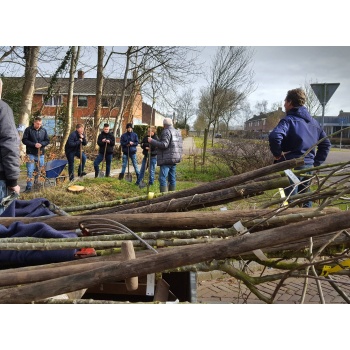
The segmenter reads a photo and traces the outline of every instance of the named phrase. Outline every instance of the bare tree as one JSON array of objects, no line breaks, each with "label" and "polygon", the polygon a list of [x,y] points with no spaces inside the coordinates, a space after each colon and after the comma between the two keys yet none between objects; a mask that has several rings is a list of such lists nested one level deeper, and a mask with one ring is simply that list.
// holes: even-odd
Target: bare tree
[{"label": "bare tree", "polygon": [[[19,120],[19,125],[21,125],[20,132],[20,136],[22,139],[24,128],[29,125],[29,117],[31,114],[33,97],[34,93],[34,89],[35,81],[37,73],[38,56],[40,51],[40,46],[27,46],[23,48],[25,63],[25,77],[23,86],[22,90],[21,109]],[[21,142],[21,154],[23,150],[23,145]]]},{"label": "bare tree", "polygon": [[67,142],[72,126],[72,121],[73,103],[74,81],[75,74],[80,52],[80,47],[76,48],[75,46],[71,46],[71,59],[70,66],[69,81],[67,101],[67,117],[65,125],[64,133],[62,139],[60,143],[60,152],[63,153],[65,143]]},{"label": "bare tree", "polygon": [[92,149],[95,149],[97,142],[99,126],[101,118],[102,99],[103,87],[104,78],[103,77],[103,61],[105,50],[104,51],[104,46],[99,46],[98,49],[97,75],[96,86],[96,106],[94,112],[94,125],[95,127],[93,135],[92,144]]},{"label": "bare tree", "polygon": [[116,52],[112,50],[108,58],[112,60],[114,56],[121,57],[125,56],[123,87],[120,96],[120,102],[114,130],[115,135],[120,128],[123,116],[127,108],[131,108],[135,94],[141,91],[144,98],[152,100],[154,89],[159,92],[157,102],[172,106],[169,96],[171,92],[175,92],[177,86],[183,86],[191,81],[191,77],[199,72],[196,71],[196,57],[189,54],[197,51],[192,48],[172,46],[171,47],[161,46],[129,46],[125,52]]},{"label": "bare tree", "polygon": [[200,136],[202,131],[204,130],[207,124],[207,120],[206,122],[204,115],[200,114],[201,115],[198,115],[193,125],[194,128],[197,134],[197,136]]},{"label": "bare tree", "polygon": [[315,116],[319,115],[322,111],[322,106],[312,89],[311,86],[312,83],[317,83],[317,80],[314,81],[313,82],[311,78],[308,82],[306,78],[302,87],[304,90],[306,95],[306,99],[305,106],[308,110],[310,114],[310,115]]},{"label": "bare tree", "polygon": [[194,92],[193,88],[189,88],[183,92],[179,97],[177,100],[175,105],[176,105],[175,109],[177,113],[177,124],[182,128],[186,128],[188,124],[188,123],[194,115],[195,113],[194,98],[193,94]]},{"label": "bare tree", "polygon": [[268,111],[268,101],[266,100],[261,100],[263,101],[258,101],[256,102],[254,107],[257,114],[264,113],[262,114],[266,114]]},{"label": "bare tree", "polygon": [[9,56],[13,53],[16,48],[16,46],[12,46],[8,47],[0,47],[0,62],[2,62]]},{"label": "bare tree", "polygon": [[[214,133],[215,126],[218,122],[219,117],[236,105],[244,101],[254,87],[253,78],[253,73],[249,67],[251,63],[253,53],[246,47],[220,47],[217,52],[212,62],[211,70],[208,79],[208,87],[202,91],[199,106],[200,113],[204,114],[208,120],[207,131],[209,131],[212,124]],[[207,141],[205,137],[203,152],[203,163],[205,162],[206,148]],[[213,142],[213,135],[212,136],[212,144]]]}]

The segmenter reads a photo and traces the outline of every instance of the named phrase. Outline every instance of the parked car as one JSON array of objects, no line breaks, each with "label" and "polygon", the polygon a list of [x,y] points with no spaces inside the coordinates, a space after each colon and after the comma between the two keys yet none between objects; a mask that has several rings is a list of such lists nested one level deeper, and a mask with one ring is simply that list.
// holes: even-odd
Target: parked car
[{"label": "parked car", "polygon": [[217,138],[222,138],[222,135],[219,133],[217,133],[217,135],[216,133],[214,137]]}]

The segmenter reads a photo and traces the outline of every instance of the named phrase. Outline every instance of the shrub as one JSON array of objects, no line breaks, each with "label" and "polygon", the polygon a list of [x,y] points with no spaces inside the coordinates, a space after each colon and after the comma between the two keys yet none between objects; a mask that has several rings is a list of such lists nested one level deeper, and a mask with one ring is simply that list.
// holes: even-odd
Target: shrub
[{"label": "shrub", "polygon": [[232,174],[237,175],[245,172],[250,171],[273,164],[273,157],[269,148],[269,143],[266,141],[251,140],[236,138],[229,140],[223,140],[217,141],[217,147],[212,150],[212,154],[217,157],[219,161],[227,165],[232,173]]}]

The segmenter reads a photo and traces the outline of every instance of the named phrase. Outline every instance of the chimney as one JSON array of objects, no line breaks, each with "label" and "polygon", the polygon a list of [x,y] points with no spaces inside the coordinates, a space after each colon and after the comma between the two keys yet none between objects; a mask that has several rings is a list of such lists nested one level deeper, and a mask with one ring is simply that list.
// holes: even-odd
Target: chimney
[{"label": "chimney", "polygon": [[78,73],[78,79],[84,79],[84,72],[81,70],[79,70]]}]

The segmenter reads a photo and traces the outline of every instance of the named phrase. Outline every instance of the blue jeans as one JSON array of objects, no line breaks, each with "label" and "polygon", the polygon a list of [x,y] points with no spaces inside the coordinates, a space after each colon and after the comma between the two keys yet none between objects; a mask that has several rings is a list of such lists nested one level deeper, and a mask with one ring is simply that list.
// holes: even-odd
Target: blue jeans
[{"label": "blue jeans", "polygon": [[[4,180],[0,180],[0,203],[2,199],[7,196],[7,189],[6,182]],[[0,215],[4,212],[5,208],[1,205],[0,206]]]},{"label": "blue jeans", "polygon": [[[94,162],[95,177],[97,177],[99,172],[99,164],[103,161],[104,155],[104,154],[99,153],[96,158]],[[111,164],[113,156],[112,152],[111,154],[106,154],[105,156],[106,170],[106,174],[104,175],[109,176],[110,174]]]},{"label": "blue jeans", "polygon": [[38,166],[38,155],[28,154],[27,156],[28,156],[30,161],[26,162],[27,174],[27,182],[26,189],[31,189],[33,184],[33,176],[34,170],[36,173],[34,177],[36,181],[38,179],[38,175],[40,175],[40,170],[44,165],[44,155],[40,155],[40,160],[39,169]]},{"label": "blue jeans", "polygon": [[[132,155],[130,155],[130,158],[132,162],[137,178],[138,178],[140,173],[139,170],[137,162],[136,153]],[[122,159],[122,167],[121,174],[124,174],[127,166],[128,157],[127,154],[123,154]]]},{"label": "blue jeans", "polygon": [[[154,157],[150,157],[150,171],[149,184],[152,185],[153,185],[155,178],[155,170],[157,162],[157,156],[152,156]],[[145,173],[148,157],[146,156],[143,157],[140,173],[138,178],[136,184],[138,184],[143,180]]]},{"label": "blue jeans", "polygon": [[[291,186],[285,189],[285,195],[288,196],[291,194],[291,196],[298,194],[310,192],[310,181],[306,181],[306,182],[300,184],[296,186]],[[313,165],[307,164],[304,165],[293,169],[298,170],[307,169],[313,167]],[[311,208],[312,206],[312,201],[302,202],[302,207],[305,208]],[[308,179],[302,176],[297,176],[301,182],[302,181]],[[293,185],[294,183],[289,179],[290,184]],[[311,172],[305,172],[305,174],[311,174]]]},{"label": "blue jeans", "polygon": [[160,168],[159,178],[160,186],[167,186],[168,184],[174,188],[175,188],[176,184],[176,165],[161,165]]},{"label": "blue jeans", "polygon": [[[68,167],[69,179],[70,181],[74,180],[74,158],[76,157],[80,159],[80,151],[76,151],[78,152],[74,152],[66,153],[66,155],[68,162]],[[78,172],[78,176],[81,176],[81,173],[84,172],[84,169],[86,161],[86,156],[84,152],[82,152],[82,165],[81,167],[79,163]]]}]

